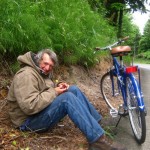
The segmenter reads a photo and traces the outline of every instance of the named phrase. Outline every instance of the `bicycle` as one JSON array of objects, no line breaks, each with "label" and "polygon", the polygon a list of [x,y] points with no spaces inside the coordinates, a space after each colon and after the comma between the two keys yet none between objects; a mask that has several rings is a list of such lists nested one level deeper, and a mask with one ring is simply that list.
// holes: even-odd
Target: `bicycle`
[{"label": "bicycle", "polygon": [[[97,47],[96,50],[110,50],[110,53],[112,57],[113,62],[113,66],[109,69],[109,71],[102,76],[100,83],[100,87],[103,98],[110,109],[110,113],[112,117],[117,117],[119,114],[120,116],[119,120],[116,126],[116,128],[122,116],[126,116],[129,115],[130,122],[134,136],[137,142],[140,144],[144,143],[146,138],[146,122],[145,118],[146,114],[146,109],[144,103],[143,95],[141,90],[140,69],[136,66],[125,66],[123,62],[123,56],[124,56],[128,55],[131,51],[131,47],[127,46],[117,46],[124,42],[129,38],[127,37],[124,38],[119,40],[113,44],[102,48]],[[135,78],[134,73],[137,73],[138,77],[138,80]],[[116,58],[119,57],[119,60]]]}]

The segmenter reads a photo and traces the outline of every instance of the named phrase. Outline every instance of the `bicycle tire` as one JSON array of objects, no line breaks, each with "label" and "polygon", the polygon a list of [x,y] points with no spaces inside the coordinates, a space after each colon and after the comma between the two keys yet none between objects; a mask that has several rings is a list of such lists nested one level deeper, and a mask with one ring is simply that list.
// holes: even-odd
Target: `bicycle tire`
[{"label": "bicycle tire", "polygon": [[[119,106],[123,104],[123,100],[121,92],[118,86],[118,80],[116,76],[110,73],[112,72],[110,71],[106,73],[102,76],[100,83],[101,95],[102,93],[103,98],[110,109],[115,110],[117,110],[118,113],[119,107]],[[112,85],[112,81],[114,84],[114,93],[113,95]],[[113,82],[112,80],[113,78]]]},{"label": "bicycle tire", "polygon": [[136,140],[139,144],[141,144],[145,142],[146,134],[146,126],[145,113],[144,111],[140,111],[138,104],[137,97],[136,92],[137,94],[136,90],[139,90],[139,88],[132,85],[135,83],[132,83],[137,81],[132,81],[128,76],[127,78],[126,84],[127,90],[127,103],[129,116],[130,122],[134,136]]}]

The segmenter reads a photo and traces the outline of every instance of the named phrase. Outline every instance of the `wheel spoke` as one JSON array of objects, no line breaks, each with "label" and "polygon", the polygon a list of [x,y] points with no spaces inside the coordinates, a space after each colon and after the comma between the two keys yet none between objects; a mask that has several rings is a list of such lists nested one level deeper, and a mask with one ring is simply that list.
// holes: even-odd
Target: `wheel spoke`
[{"label": "wheel spoke", "polygon": [[146,135],[145,127],[146,129],[145,122],[145,116],[140,112],[138,104],[137,99],[133,85],[130,79],[128,77],[127,80],[127,103],[129,114],[130,121],[133,131],[133,132],[138,143],[142,144],[145,140],[145,133]]},{"label": "wheel spoke", "polygon": [[[101,83],[101,90],[103,97],[110,109],[114,110],[118,112],[119,107],[123,102],[122,95],[120,94],[120,90],[118,84],[117,78],[118,77],[114,76],[110,78],[110,73],[106,73],[102,78]],[[113,88],[114,86],[114,90]],[[112,112],[111,114],[113,114]],[[116,112],[115,113],[116,115]]]}]

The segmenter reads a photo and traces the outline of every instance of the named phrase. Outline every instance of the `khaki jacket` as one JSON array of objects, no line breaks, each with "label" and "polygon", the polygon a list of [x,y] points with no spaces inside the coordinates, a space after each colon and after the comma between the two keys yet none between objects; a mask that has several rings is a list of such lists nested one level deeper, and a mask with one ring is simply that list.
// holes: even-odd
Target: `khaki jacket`
[{"label": "khaki jacket", "polygon": [[18,60],[22,67],[16,74],[10,88],[7,98],[9,106],[9,113],[11,120],[16,127],[20,126],[29,116],[35,114],[39,112],[48,106],[54,99],[57,95],[54,89],[54,85],[52,81],[48,76],[44,76],[40,73],[40,69],[36,66],[31,55],[34,53],[29,52],[25,54],[18,57]]}]

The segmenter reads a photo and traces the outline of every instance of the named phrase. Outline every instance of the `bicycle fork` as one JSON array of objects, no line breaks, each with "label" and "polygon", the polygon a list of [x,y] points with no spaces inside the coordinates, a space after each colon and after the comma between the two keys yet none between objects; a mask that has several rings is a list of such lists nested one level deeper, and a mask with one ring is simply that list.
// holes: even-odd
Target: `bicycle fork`
[{"label": "bicycle fork", "polygon": [[[125,85],[124,84],[121,78],[121,76],[115,75],[115,73],[113,69],[111,70],[110,71],[110,77],[112,85],[111,84],[112,88],[112,96],[115,97],[121,94],[123,89],[121,89],[125,87],[121,87]],[[119,113],[119,115],[124,114],[125,113],[120,113],[121,109],[123,105],[120,105],[119,110],[119,111],[114,108],[115,109],[110,109],[110,115],[113,117],[117,117]],[[116,86],[115,83],[116,82],[118,82],[116,84],[117,84],[117,88],[115,89]],[[116,77],[116,81],[114,80],[114,77]]]}]

